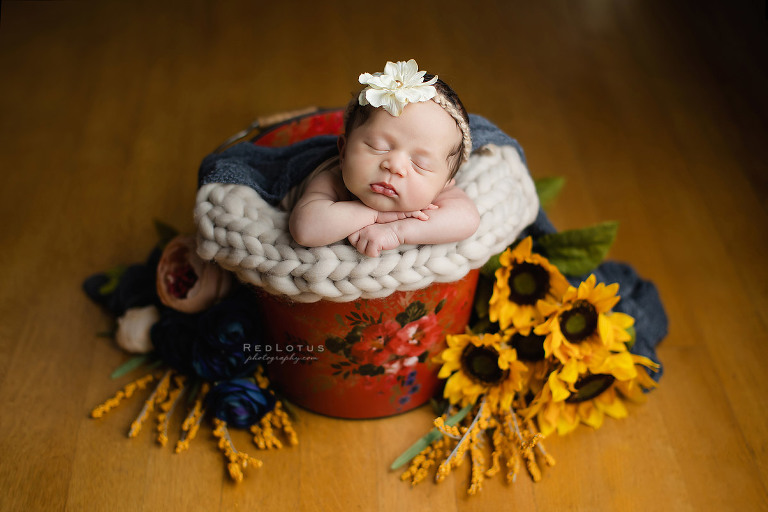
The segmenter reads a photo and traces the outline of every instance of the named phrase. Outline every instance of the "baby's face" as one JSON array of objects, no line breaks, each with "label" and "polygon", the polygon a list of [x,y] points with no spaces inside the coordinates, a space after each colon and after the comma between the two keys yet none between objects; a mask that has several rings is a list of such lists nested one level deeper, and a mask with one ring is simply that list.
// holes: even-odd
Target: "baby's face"
[{"label": "baby's face", "polygon": [[441,107],[432,101],[409,104],[398,117],[392,116],[382,109],[376,109],[365,123],[354,129],[349,137],[340,141],[340,149],[342,177],[348,190],[369,207],[378,211],[416,211],[427,207],[447,184],[454,159],[459,157],[455,152],[461,142],[461,132],[452,117]]}]

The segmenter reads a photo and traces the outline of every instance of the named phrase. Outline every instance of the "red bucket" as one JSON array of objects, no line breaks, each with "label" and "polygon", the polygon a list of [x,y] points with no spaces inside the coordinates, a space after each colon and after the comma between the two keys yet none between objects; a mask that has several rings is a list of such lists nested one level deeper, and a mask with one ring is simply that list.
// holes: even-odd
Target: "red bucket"
[{"label": "red bucket", "polygon": [[445,335],[463,333],[471,313],[479,271],[473,270],[461,280],[451,283],[436,283],[418,291],[396,292],[383,299],[366,299],[343,303],[324,301],[312,303],[298,303],[263,292],[259,293],[263,316],[266,320],[269,337],[257,358],[266,362],[271,381],[291,401],[307,409],[330,416],[348,418],[377,418],[404,412],[426,403],[435,393],[439,384],[437,373],[439,366],[432,360],[444,347]]},{"label": "red bucket", "polygon": [[[439,387],[438,366],[431,360],[443,349],[446,334],[463,333],[470,316],[479,272],[475,270],[455,283],[436,283],[418,291],[396,292],[382,299],[366,299],[343,303],[330,302],[298,303],[259,291],[260,304],[270,339],[255,356],[266,363],[272,383],[294,403],[313,411],[331,416],[347,418],[377,418],[404,412],[426,403]],[[255,144],[267,146],[285,146],[316,135],[339,134],[343,128],[343,109],[333,109],[296,117],[266,130],[254,140]]]}]

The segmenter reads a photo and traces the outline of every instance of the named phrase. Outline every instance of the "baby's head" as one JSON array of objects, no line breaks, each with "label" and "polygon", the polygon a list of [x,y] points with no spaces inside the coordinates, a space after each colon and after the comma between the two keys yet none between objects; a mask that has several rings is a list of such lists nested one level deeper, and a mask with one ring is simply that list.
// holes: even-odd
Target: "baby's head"
[{"label": "baby's head", "polygon": [[413,211],[426,208],[452,179],[471,151],[471,141],[467,113],[455,92],[446,84],[434,76],[419,72],[414,60],[406,62],[388,63],[383,74],[361,74],[360,82],[369,85],[349,104],[345,117],[345,135],[339,139],[342,175],[346,186],[357,198],[370,207],[379,211]]}]

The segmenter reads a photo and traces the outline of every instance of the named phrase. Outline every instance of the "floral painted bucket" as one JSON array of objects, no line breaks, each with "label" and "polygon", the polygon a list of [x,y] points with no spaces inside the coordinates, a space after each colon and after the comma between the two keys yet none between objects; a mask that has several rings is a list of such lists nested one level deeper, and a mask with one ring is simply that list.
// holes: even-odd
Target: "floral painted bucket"
[{"label": "floral painted bucket", "polygon": [[[300,303],[259,290],[258,299],[268,331],[268,342],[250,357],[266,362],[271,381],[289,400],[309,410],[335,417],[352,418],[377,418],[404,412],[424,404],[434,395],[439,383],[437,376],[438,367],[432,360],[443,348],[446,334],[463,333],[469,319],[479,271],[473,270],[458,282],[433,284],[421,290],[394,293],[382,299],[365,299],[341,303],[322,300],[314,303]],[[261,121],[260,126],[274,125],[265,129],[253,140],[254,144],[266,146],[285,146],[313,136],[342,133],[343,125],[343,109],[333,109],[296,116],[289,115],[277,116],[278,123]]]},{"label": "floral painted bucket", "polygon": [[404,412],[426,403],[435,393],[439,384],[437,373],[439,366],[432,359],[443,349],[446,334],[463,333],[470,316],[479,271],[473,270],[459,281],[452,283],[436,283],[418,291],[396,292],[383,299],[368,299],[339,303],[328,301],[301,303],[259,292],[260,304],[267,326],[270,341],[260,348],[260,354],[254,356],[266,362],[271,382],[293,402],[315,412],[342,418],[377,418]]}]

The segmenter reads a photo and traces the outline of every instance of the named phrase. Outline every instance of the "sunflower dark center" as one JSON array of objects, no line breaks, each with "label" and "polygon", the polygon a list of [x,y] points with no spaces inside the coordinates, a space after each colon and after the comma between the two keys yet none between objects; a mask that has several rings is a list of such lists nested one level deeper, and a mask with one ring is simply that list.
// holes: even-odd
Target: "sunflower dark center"
[{"label": "sunflower dark center", "polygon": [[510,300],[518,304],[527,305],[534,305],[539,299],[543,299],[549,290],[549,280],[550,276],[548,271],[540,265],[528,262],[523,262],[514,266],[511,271],[508,280],[508,284],[510,291]]},{"label": "sunflower dark center", "polygon": [[577,300],[571,309],[561,314],[560,319],[560,325],[561,331],[567,340],[571,342],[580,342],[587,338],[594,333],[597,328],[598,322],[598,315],[594,306],[589,302],[585,300]]},{"label": "sunflower dark center", "polygon": [[545,337],[532,333],[527,336],[517,333],[512,336],[510,340],[510,345],[517,350],[517,356],[519,360],[526,361],[536,361],[544,359],[545,355],[543,344]]},{"label": "sunflower dark center", "polygon": [[576,392],[566,399],[566,403],[578,403],[593,399],[601,394],[609,388],[616,379],[611,375],[603,374],[592,374],[581,378],[575,383]]},{"label": "sunflower dark center", "polygon": [[477,346],[470,344],[463,350],[461,358],[461,364],[464,372],[477,382],[486,385],[501,382],[507,375],[507,371],[499,368],[498,364],[499,354],[494,348],[485,346]]}]

